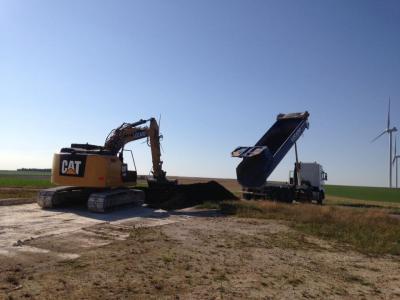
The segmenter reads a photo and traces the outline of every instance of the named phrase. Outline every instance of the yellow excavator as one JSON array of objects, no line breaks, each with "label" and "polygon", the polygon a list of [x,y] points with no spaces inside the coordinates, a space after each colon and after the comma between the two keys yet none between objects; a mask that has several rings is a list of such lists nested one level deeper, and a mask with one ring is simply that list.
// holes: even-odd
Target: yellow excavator
[{"label": "yellow excavator", "polygon": [[176,181],[171,181],[166,178],[166,173],[162,168],[159,126],[154,118],[131,123],[125,123],[110,132],[106,139],[104,146],[100,146],[88,144],[71,144],[71,147],[61,149],[60,153],[54,154],[53,160],[51,180],[57,187],[46,189],[39,192],[37,200],[38,205],[43,208],[53,208],[65,205],[83,198],[87,199],[87,206],[90,211],[99,212],[105,212],[117,206],[134,203],[143,202],[145,195],[142,190],[127,187],[137,182],[137,171],[128,171],[127,165],[124,161],[124,147],[128,142],[146,138],[151,149],[152,163],[152,178],[148,178],[148,186],[158,192],[176,185]]}]

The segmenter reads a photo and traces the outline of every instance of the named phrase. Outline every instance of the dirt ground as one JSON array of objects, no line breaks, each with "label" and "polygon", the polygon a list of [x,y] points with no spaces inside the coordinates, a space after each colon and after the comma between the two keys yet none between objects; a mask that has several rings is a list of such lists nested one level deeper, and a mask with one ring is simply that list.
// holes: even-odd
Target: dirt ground
[{"label": "dirt ground", "polygon": [[0,299],[146,299],[150,298],[181,299],[288,299],[298,298],[331,299],[342,298],[396,299],[400,297],[400,258],[391,256],[371,257],[352,251],[346,246],[310,237],[290,229],[284,222],[273,220],[253,220],[222,216],[216,212],[191,209],[169,212],[141,207],[129,207],[106,214],[92,214],[81,208],[43,211],[33,204],[0,207]]}]

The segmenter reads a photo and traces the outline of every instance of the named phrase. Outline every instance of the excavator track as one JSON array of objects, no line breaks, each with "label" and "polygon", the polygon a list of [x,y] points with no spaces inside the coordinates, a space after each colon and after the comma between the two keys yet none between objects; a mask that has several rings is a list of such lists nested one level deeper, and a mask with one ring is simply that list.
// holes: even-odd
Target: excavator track
[{"label": "excavator track", "polygon": [[37,198],[37,202],[40,207],[44,209],[50,209],[69,205],[79,201],[87,201],[87,206],[90,211],[97,212],[106,212],[115,207],[128,204],[135,204],[140,205],[144,203],[145,193],[140,190],[124,188],[104,191],[97,191],[92,189],[68,186],[61,186],[40,191]]},{"label": "excavator track", "polygon": [[114,190],[106,191],[104,192],[92,193],[89,198],[87,204],[88,209],[93,212],[99,212],[103,213],[108,211],[115,207],[128,204],[133,204],[140,205],[144,203],[145,196],[144,192],[140,190],[130,189],[118,189]]},{"label": "excavator track", "polygon": [[78,187],[68,186],[63,186],[59,187],[55,187],[39,191],[38,197],[37,198],[37,202],[40,207],[44,209],[49,209],[59,207],[75,201],[84,197],[84,189]]}]

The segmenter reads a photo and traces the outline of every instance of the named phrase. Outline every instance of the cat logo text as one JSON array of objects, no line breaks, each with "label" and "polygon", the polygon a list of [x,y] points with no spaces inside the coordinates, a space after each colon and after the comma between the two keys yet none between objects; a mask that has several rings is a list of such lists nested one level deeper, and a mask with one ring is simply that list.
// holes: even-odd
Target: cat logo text
[{"label": "cat logo text", "polygon": [[82,157],[76,155],[72,157],[69,155],[63,155],[60,159],[60,175],[67,176],[72,176],[83,177],[84,173],[86,158],[87,157]]}]

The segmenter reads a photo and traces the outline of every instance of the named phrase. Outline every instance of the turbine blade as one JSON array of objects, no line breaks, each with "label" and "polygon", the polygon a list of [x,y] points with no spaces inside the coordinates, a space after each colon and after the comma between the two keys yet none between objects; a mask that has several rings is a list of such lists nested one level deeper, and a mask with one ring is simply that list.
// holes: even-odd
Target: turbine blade
[{"label": "turbine blade", "polygon": [[378,139],[383,135],[388,132],[387,131],[386,129],[385,131],[384,131],[372,140],[371,143],[372,143]]},{"label": "turbine blade", "polygon": [[389,96],[388,112],[387,124],[387,128],[389,131],[390,127],[390,103],[391,105],[390,101],[391,103],[390,98]]}]

